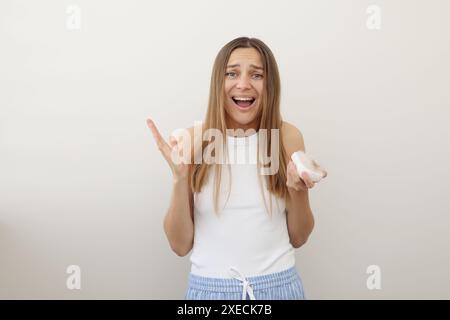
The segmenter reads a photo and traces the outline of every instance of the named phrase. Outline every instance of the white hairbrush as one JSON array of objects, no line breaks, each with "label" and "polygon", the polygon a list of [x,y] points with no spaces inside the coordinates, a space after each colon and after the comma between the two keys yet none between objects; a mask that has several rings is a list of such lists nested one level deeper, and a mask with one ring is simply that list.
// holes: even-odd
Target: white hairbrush
[{"label": "white hairbrush", "polygon": [[318,167],[314,165],[315,161],[308,157],[305,152],[300,150],[292,154],[291,158],[295,165],[300,177],[303,172],[307,172],[312,181],[316,183],[327,176],[326,172],[317,168]]}]

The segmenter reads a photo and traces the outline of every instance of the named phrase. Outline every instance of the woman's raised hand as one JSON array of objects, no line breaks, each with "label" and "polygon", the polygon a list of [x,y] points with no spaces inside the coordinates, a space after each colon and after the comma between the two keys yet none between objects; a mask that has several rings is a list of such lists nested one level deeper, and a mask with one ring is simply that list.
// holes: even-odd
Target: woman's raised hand
[{"label": "woman's raised hand", "polygon": [[170,167],[175,181],[181,180],[187,178],[189,173],[189,164],[183,163],[180,161],[175,161],[172,157],[173,154],[178,154],[179,148],[177,140],[172,136],[169,137],[169,143],[166,142],[159,132],[153,121],[151,119],[147,119],[147,124],[161,153],[168,163]]}]

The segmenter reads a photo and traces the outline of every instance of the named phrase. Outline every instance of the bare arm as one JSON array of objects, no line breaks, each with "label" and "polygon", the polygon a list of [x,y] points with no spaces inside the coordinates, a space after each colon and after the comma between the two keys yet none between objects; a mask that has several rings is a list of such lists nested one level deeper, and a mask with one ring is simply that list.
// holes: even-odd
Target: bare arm
[{"label": "bare arm", "polygon": [[287,211],[288,231],[291,243],[296,248],[298,248],[304,244],[305,244],[314,227],[314,219],[313,214],[309,205],[308,190],[301,190],[299,191],[289,188],[288,189]]},{"label": "bare arm", "polygon": [[171,157],[172,151],[178,148],[176,140],[171,137],[170,144],[167,144],[152,121],[148,118],[147,123],[157,144],[159,149],[171,168],[173,176],[173,184],[171,198],[169,208],[164,219],[164,230],[172,250],[179,256],[184,256],[188,254],[192,248],[193,244],[194,234],[193,207],[193,196],[190,188],[189,173],[191,164],[182,163],[176,164]]},{"label": "bare arm", "polygon": [[287,182],[288,192],[286,202],[288,231],[291,244],[297,249],[306,242],[314,227],[314,218],[309,201],[308,188],[311,188],[315,185],[307,179],[302,180],[298,175],[295,166],[290,158],[293,152],[300,150],[305,151],[305,147],[303,137],[300,131],[292,125],[285,122],[283,124],[283,140],[285,147],[286,153],[289,158],[289,162],[287,168]]},{"label": "bare arm", "polygon": [[182,178],[180,179],[174,179],[170,204],[164,220],[164,229],[172,250],[179,256],[186,256],[192,248],[194,235],[194,228],[192,206],[192,194],[190,190],[189,182],[189,178]]}]

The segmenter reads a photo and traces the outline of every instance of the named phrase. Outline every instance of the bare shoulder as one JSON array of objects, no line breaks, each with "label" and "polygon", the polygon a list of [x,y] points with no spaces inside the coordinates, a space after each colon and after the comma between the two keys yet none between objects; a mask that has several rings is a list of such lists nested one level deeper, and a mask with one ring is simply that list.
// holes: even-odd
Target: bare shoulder
[{"label": "bare shoulder", "polygon": [[302,132],[298,128],[292,124],[283,120],[281,128],[281,135],[286,152],[289,157],[296,151],[300,150],[305,151],[305,146]]}]

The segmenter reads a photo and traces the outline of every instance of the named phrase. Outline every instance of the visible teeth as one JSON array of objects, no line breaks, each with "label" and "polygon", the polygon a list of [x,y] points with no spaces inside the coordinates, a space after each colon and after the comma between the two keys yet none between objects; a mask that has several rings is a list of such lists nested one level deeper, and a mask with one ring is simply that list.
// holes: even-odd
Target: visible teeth
[{"label": "visible teeth", "polygon": [[241,101],[250,101],[254,99],[252,98],[240,97],[236,97],[233,99]]}]

